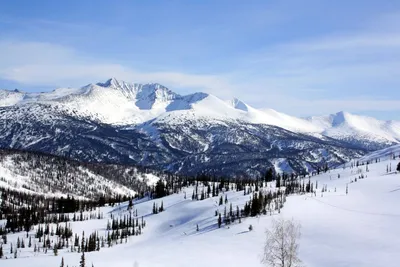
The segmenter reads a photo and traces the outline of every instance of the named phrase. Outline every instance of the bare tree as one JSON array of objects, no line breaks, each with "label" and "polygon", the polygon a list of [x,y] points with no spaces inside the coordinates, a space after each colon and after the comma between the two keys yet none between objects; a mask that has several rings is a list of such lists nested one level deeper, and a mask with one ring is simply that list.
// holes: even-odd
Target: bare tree
[{"label": "bare tree", "polygon": [[265,266],[272,267],[296,267],[301,266],[301,261],[298,256],[298,249],[299,247],[298,240],[301,234],[300,231],[300,224],[292,220],[285,220],[281,218],[277,220],[274,220],[272,224],[272,228],[266,230],[266,239],[264,247],[263,256],[261,261]]}]

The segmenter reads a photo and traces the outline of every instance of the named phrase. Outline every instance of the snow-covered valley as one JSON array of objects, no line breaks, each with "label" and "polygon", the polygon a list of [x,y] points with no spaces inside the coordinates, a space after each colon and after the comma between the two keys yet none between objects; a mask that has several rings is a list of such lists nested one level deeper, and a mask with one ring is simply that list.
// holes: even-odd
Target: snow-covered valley
[{"label": "snow-covered valley", "polygon": [[[260,261],[263,246],[265,229],[269,227],[273,219],[279,217],[292,218],[301,223],[300,256],[305,266],[313,267],[364,266],[378,266],[393,267],[398,266],[397,261],[400,242],[397,237],[400,233],[398,225],[400,218],[400,211],[396,206],[400,199],[400,174],[394,170],[400,161],[398,147],[394,147],[390,150],[376,152],[367,158],[350,161],[341,167],[310,177],[316,192],[297,195],[290,195],[280,213],[276,211],[271,214],[243,218],[240,224],[237,220],[229,225],[218,228],[216,210],[222,213],[231,206],[242,208],[251,195],[244,195],[243,191],[230,190],[219,195],[226,194],[228,202],[222,205],[218,203],[220,196],[197,200],[191,200],[193,186],[184,188],[180,193],[153,200],[141,200],[134,203],[133,210],[137,210],[139,221],[144,217],[146,226],[141,235],[129,237],[127,241],[109,248],[101,248],[99,252],[86,253],[86,263],[97,267],[114,266],[165,267],[196,266],[261,266]],[[19,249],[17,259],[9,252],[11,243],[15,244],[18,237],[28,243],[25,232],[17,234],[9,234],[7,245],[3,244],[5,256],[12,259],[1,259],[0,263],[5,266],[19,266],[28,264],[34,267],[60,266],[61,258],[65,259],[65,265],[73,266],[78,264],[81,254],[64,249],[58,251],[58,256],[54,256],[53,250],[34,254],[32,248]],[[83,230],[87,234],[97,231],[100,236],[107,234],[106,226],[111,216],[129,215],[127,202],[116,206],[99,208],[105,218],[70,223],[74,233],[80,234]],[[151,214],[154,203],[158,205],[163,204],[165,210],[157,214]],[[267,185],[266,190],[275,190],[275,181]],[[253,230],[249,231],[249,225],[253,225]],[[34,229],[29,235],[34,235]]]}]

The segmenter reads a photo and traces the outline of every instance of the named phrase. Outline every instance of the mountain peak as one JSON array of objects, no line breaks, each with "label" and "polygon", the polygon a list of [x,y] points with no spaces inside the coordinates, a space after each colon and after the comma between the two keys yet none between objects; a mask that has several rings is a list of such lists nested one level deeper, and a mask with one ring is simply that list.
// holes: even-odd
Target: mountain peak
[{"label": "mountain peak", "polygon": [[175,94],[170,90],[166,87],[158,83],[145,83],[147,84],[132,83],[121,80],[119,80],[114,77],[111,78],[104,82],[100,82],[96,83],[97,86],[109,88],[119,89],[123,91],[132,91],[132,90],[137,92],[141,91],[145,91],[148,93],[146,94],[151,94],[157,91],[162,90],[160,91],[165,91],[171,94]]},{"label": "mountain peak", "polygon": [[344,111],[340,111],[335,114],[333,114],[332,119],[332,125],[335,126],[337,126],[346,123],[349,119],[351,115],[350,113]]},{"label": "mountain peak", "polygon": [[103,83],[101,82],[95,84],[102,87],[118,87],[124,84],[128,84],[126,82],[117,80],[115,77],[113,77],[109,79]]},{"label": "mountain peak", "polygon": [[244,111],[248,111],[248,106],[242,101],[236,98],[233,98],[231,101],[231,105],[236,109],[242,110]]}]

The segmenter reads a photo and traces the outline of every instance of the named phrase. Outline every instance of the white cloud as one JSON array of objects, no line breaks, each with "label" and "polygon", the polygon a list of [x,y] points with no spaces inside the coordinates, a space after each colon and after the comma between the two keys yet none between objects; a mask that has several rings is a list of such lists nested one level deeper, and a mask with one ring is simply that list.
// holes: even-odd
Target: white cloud
[{"label": "white cloud", "polygon": [[[278,45],[274,47],[270,47],[267,51],[253,55],[244,61],[249,83],[245,93],[249,96],[246,100],[257,106],[273,108],[296,115],[308,115],[318,113],[330,113],[345,110],[354,112],[365,111],[400,111],[400,98],[397,92],[400,84],[400,32],[384,33],[364,32],[356,34],[338,35]],[[359,95],[368,95],[360,100]]]},{"label": "white cloud", "polygon": [[141,83],[152,82],[160,83],[175,88],[197,88],[200,90],[211,92],[219,91],[219,95],[228,95],[231,86],[224,75],[201,75],[177,72],[141,72],[134,69],[117,64],[106,63],[91,59],[79,54],[71,48],[47,43],[31,42],[11,42],[0,42],[0,78],[14,81],[20,83],[29,85],[64,86],[70,85],[79,86],[89,82],[95,82],[114,77],[128,81]]},{"label": "white cloud", "polygon": [[[10,80],[29,85],[66,86],[80,86],[90,82],[102,81],[110,77],[114,77],[133,82],[158,82],[182,93],[189,93],[195,90],[207,91],[223,98],[235,96],[257,107],[268,107],[292,114],[302,116],[314,114],[331,113],[344,109],[351,112],[374,111],[400,111],[400,97],[389,97],[400,87],[400,33],[362,32],[356,34],[334,35],[317,39],[286,43],[268,48],[267,52],[259,53],[245,58],[237,69],[228,69],[226,74],[197,74],[171,71],[165,72],[142,72],[133,67],[105,62],[83,55],[71,48],[49,43],[0,41],[0,78]],[[360,88],[370,92],[376,88],[377,92],[361,99],[353,94],[360,95]]]}]

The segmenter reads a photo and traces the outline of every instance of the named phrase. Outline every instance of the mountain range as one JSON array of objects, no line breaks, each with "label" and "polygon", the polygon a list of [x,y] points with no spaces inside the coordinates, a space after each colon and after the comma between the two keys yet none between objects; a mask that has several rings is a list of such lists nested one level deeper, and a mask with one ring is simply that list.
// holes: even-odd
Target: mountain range
[{"label": "mountain range", "polygon": [[60,88],[50,92],[36,93],[28,93],[15,90],[0,90],[0,146],[4,148],[13,148],[39,151],[69,157],[83,161],[134,164],[142,165],[178,173],[194,175],[203,172],[229,176],[262,175],[267,168],[274,167],[278,172],[305,171],[310,172],[326,164],[337,165],[365,153],[400,143],[400,121],[383,121],[368,117],[342,112],[325,116],[317,116],[300,118],[284,114],[271,109],[256,109],[238,99],[225,101],[213,95],[200,92],[182,96],[159,84],[137,84],[129,83],[112,78],[103,83],[90,84],[80,88]]}]

